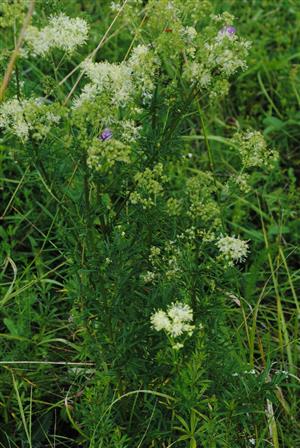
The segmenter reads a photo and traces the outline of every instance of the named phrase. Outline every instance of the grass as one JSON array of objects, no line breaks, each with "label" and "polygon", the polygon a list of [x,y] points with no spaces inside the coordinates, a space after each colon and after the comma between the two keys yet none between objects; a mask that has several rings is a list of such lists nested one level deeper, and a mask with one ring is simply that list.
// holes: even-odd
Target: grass
[{"label": "grass", "polygon": [[[91,174],[88,164],[85,128],[96,134],[103,115],[111,113],[106,105],[92,104],[78,119],[69,109],[62,127],[37,143],[33,139],[24,145],[6,132],[0,133],[1,243],[2,268],[1,273],[0,446],[4,447],[165,448],[274,447],[295,448],[300,445],[299,416],[299,182],[299,28],[300,6],[293,0],[272,1],[254,0],[245,3],[235,0],[211,1],[214,12],[230,11],[236,16],[238,33],[252,41],[247,69],[231,78],[229,94],[210,105],[205,95],[193,102],[194,90],[182,80],[180,70],[171,57],[176,51],[175,28],[155,41],[165,58],[165,65],[155,80],[156,86],[150,105],[141,115],[142,137],[138,144],[131,143],[132,164],[116,163],[103,172]],[[5,88],[5,99],[18,94],[20,79],[24,83],[23,94],[43,95],[67,107],[85,84],[79,63],[90,54],[98,60],[127,61],[135,44],[151,40],[164,19],[163,13],[135,13],[126,3],[120,12],[112,13],[107,0],[100,6],[89,0],[73,1],[37,3],[34,21],[44,24],[47,16],[62,10],[72,17],[81,16],[88,20],[91,27],[90,38],[84,49],[65,61],[55,54],[49,63],[42,60],[14,61],[14,71],[9,65],[17,37],[24,21],[25,7],[22,3],[13,20],[4,9],[0,10],[8,25],[1,46],[0,73],[13,72]],[[250,127],[260,130],[270,146],[280,151],[279,163],[273,171],[251,170],[251,191],[245,194],[233,187],[228,194],[223,188],[239,171],[237,150],[231,140],[234,131]],[[155,332],[150,326],[150,317],[154,310],[165,309],[175,299],[192,305],[197,330],[180,351],[173,350],[164,334]],[[205,241],[201,232],[190,237],[195,230],[237,235],[250,242],[250,251],[245,265],[226,268],[209,241]],[[152,196],[134,176],[151,168],[163,162],[166,181],[153,177],[146,184],[162,184],[164,198],[159,190]],[[142,198],[153,200],[154,206],[149,208],[131,203],[131,196],[136,190]],[[157,278],[153,283],[142,282],[141,277],[152,270]],[[205,202],[208,218],[197,207],[199,198]],[[214,212],[221,211],[220,226],[215,228]],[[151,261],[152,246],[159,247],[161,253]],[[169,198],[179,201],[170,212]],[[125,108],[119,117],[122,122],[129,113]],[[166,40],[170,35],[174,40],[174,49]]]}]

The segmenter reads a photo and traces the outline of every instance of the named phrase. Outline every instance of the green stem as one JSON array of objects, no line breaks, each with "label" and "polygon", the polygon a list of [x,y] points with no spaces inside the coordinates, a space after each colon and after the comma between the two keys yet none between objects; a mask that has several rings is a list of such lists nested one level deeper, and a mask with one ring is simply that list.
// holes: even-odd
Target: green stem
[{"label": "green stem", "polygon": [[200,120],[202,130],[205,144],[208,156],[210,168],[212,173],[215,187],[216,191],[218,206],[219,206],[222,226],[224,233],[226,233],[225,227],[224,214],[222,208],[219,189],[217,180],[214,160],[208,137],[202,112],[200,105],[200,101],[198,99],[197,103]]},{"label": "green stem", "polygon": [[87,160],[86,155],[83,160],[84,171],[83,186],[84,194],[85,216],[85,221],[87,228],[87,244],[88,254],[92,253],[94,249],[93,226],[91,211],[90,200],[89,179],[90,175],[89,174],[89,170],[87,164]]}]

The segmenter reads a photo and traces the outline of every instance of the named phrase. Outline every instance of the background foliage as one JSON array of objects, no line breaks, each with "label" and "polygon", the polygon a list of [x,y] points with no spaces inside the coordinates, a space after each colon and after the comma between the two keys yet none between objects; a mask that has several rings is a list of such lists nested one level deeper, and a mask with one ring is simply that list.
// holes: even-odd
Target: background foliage
[{"label": "background foliage", "polygon": [[[196,10],[203,25],[211,13],[232,12],[239,35],[252,42],[247,61],[248,69],[233,74],[227,95],[219,95],[223,84],[216,85],[217,99],[208,100],[208,94],[189,101],[189,83],[181,80],[181,60],[175,56],[183,49],[175,29],[161,34],[166,19],[162,9],[168,2],[154,2],[150,17],[143,22],[144,3],[126,8],[110,28],[116,14],[109,1],[73,0],[36,2],[33,23],[44,27],[49,16],[63,11],[67,16],[84,18],[90,25],[89,41],[58,67],[61,55],[53,53],[53,60],[19,58],[4,98],[9,100],[22,90],[24,97],[48,95],[60,108],[64,123],[42,141],[32,139],[24,143],[4,132],[0,133],[1,225],[1,287],[0,444],[4,447],[209,447],[297,447],[300,443],[298,416],[299,375],[297,371],[299,352],[299,91],[299,33],[300,5],[296,0],[202,1]],[[62,105],[78,79],[79,70],[59,84],[106,36],[94,61],[119,62],[129,57],[130,50],[140,41],[148,44],[156,35],[155,46],[160,49],[164,65],[154,76],[155,89],[149,108],[145,107],[138,119],[142,129],[140,140],[130,143],[132,162],[102,160],[103,171],[91,171],[87,161],[90,133],[94,140],[105,125],[105,116],[115,113],[121,123],[123,117],[105,103],[106,97],[76,114]],[[280,151],[279,161],[273,169],[250,169],[250,190],[244,192],[230,182],[239,170],[238,154],[229,144],[236,131],[252,128],[262,132],[270,148]],[[174,350],[165,335],[151,328],[150,317],[155,310],[164,308],[177,299],[192,306],[196,330],[179,351]],[[0,69],[4,74],[27,10],[27,2],[5,1],[0,4]],[[213,232],[239,235],[250,244],[246,263],[227,267],[209,238]],[[75,92],[75,97],[87,82],[82,77]],[[138,195],[135,203],[128,198],[134,190]],[[185,0],[183,9],[196,3]],[[154,202],[148,208],[142,200]],[[123,113],[135,116],[130,108]],[[155,257],[152,247],[160,249]],[[148,282],[149,271],[155,276]],[[165,167],[160,175],[159,163]]]}]

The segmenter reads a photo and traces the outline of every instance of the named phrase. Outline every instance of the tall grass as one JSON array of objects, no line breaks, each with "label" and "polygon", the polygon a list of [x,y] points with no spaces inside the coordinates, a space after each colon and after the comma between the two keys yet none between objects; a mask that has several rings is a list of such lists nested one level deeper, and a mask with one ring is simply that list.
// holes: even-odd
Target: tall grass
[{"label": "tall grass", "polygon": [[[137,447],[206,447],[296,447],[300,444],[299,421],[299,185],[299,124],[298,26],[300,6],[295,0],[270,1],[202,0],[100,2],[85,0],[26,2],[14,0],[0,3],[0,69],[3,76],[0,99],[1,258],[0,447]],[[31,24],[41,29],[61,13],[87,21],[90,28],[88,40],[68,53],[64,46],[78,38],[82,22],[76,22],[75,36],[66,35],[67,21],[59,41],[48,35],[54,41],[51,51],[36,55],[43,35],[34,43]],[[188,325],[180,318],[171,318],[171,308],[185,305],[193,317]],[[84,99],[87,84],[98,92]],[[12,116],[5,109],[11,101],[16,101]],[[167,321],[153,319],[158,311]],[[230,240],[236,249],[227,249]],[[253,41],[250,49],[244,40]],[[96,64],[108,60],[107,66]]]}]

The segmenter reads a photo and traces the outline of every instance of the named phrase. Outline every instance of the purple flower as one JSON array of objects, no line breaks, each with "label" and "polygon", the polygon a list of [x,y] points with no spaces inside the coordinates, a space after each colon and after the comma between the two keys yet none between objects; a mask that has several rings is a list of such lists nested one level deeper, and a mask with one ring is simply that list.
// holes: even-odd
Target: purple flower
[{"label": "purple flower", "polygon": [[102,133],[100,134],[99,139],[103,141],[110,140],[108,139],[112,138],[112,132],[109,128],[105,128],[107,129],[104,129]]},{"label": "purple flower", "polygon": [[236,28],[232,26],[226,26],[222,28],[219,33],[223,35],[232,36],[236,33]]}]

